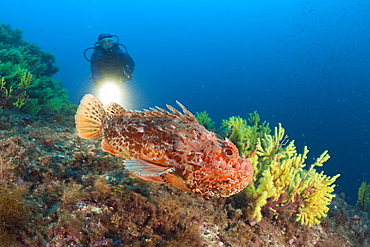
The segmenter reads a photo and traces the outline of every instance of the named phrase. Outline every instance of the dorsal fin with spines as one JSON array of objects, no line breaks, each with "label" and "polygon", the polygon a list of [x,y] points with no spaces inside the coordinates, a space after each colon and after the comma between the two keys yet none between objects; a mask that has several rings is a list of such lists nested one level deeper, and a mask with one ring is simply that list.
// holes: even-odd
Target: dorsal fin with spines
[{"label": "dorsal fin with spines", "polygon": [[168,110],[158,107],[151,107],[142,111],[134,110],[128,110],[116,103],[110,103],[105,106],[104,107],[106,113],[105,117],[109,120],[122,116],[127,117],[131,117],[136,118],[134,117],[145,118],[171,118],[184,120],[195,123],[199,123],[198,122],[193,114],[183,106],[180,102],[176,101],[177,104],[179,105],[183,112],[181,112],[175,108],[170,105],[166,105]]}]

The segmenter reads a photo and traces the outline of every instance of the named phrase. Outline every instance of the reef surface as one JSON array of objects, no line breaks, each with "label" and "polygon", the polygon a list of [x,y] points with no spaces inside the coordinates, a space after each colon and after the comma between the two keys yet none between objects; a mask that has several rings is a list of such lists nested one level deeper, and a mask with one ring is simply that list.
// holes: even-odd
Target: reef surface
[{"label": "reef surface", "polygon": [[333,199],[328,216],[312,227],[304,226],[294,220],[289,212],[281,213],[278,219],[266,212],[260,223],[249,219],[247,209],[248,199],[243,192],[231,197],[208,200],[172,187],[145,181],[128,172],[124,167],[122,160],[102,151],[100,147],[100,140],[82,140],[76,136],[73,117],[64,117],[56,115],[28,115],[15,110],[4,110],[0,117],[0,218],[0,246],[7,246],[307,246],[370,246],[370,222],[367,214],[349,205],[339,195]]}]

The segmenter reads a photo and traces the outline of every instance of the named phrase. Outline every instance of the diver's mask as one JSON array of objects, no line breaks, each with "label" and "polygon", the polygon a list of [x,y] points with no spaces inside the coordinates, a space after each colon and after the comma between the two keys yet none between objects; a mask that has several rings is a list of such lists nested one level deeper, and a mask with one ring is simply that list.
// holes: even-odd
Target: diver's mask
[{"label": "diver's mask", "polygon": [[108,50],[112,48],[114,44],[113,39],[111,38],[105,38],[100,41],[100,45],[103,49]]}]

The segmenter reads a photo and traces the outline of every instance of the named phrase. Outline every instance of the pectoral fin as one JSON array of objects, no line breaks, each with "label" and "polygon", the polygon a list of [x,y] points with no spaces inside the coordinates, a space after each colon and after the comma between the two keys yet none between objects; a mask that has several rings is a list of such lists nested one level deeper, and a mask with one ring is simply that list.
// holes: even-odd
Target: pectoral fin
[{"label": "pectoral fin", "polygon": [[142,160],[126,160],[124,164],[127,169],[132,172],[138,173],[139,175],[149,177],[158,176],[174,172],[176,169],[173,167],[168,167],[159,165]]},{"label": "pectoral fin", "polygon": [[131,172],[135,172],[137,176],[145,180],[154,182],[159,183],[165,183],[171,185],[180,189],[188,192],[192,192],[190,188],[186,185],[184,179],[176,173],[175,174],[176,168],[172,167],[167,167],[159,165],[142,160],[129,160],[125,162],[125,167],[131,171]]}]

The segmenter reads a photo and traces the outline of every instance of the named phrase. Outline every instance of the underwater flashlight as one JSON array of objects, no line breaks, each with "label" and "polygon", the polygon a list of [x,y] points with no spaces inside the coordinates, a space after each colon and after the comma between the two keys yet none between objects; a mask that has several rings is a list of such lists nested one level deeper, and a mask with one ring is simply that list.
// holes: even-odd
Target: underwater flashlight
[{"label": "underwater flashlight", "polygon": [[129,94],[129,88],[125,84],[118,82],[111,81],[107,81],[95,88],[94,92],[98,99],[105,105],[109,103],[114,102],[119,104],[126,108],[130,108],[130,104],[129,99],[131,98]]},{"label": "underwater flashlight", "polygon": [[105,105],[111,102],[114,102],[120,104],[122,97],[121,89],[120,89],[118,84],[113,82],[104,82],[97,90],[97,95],[101,102]]}]

